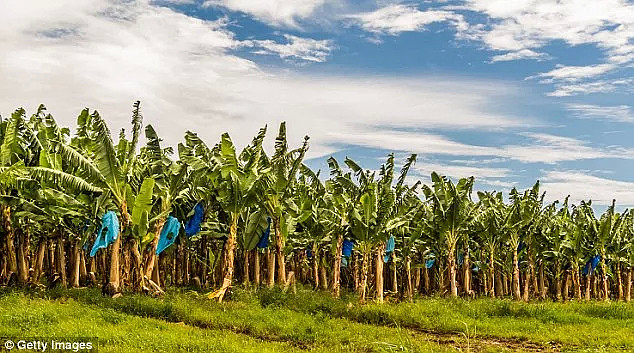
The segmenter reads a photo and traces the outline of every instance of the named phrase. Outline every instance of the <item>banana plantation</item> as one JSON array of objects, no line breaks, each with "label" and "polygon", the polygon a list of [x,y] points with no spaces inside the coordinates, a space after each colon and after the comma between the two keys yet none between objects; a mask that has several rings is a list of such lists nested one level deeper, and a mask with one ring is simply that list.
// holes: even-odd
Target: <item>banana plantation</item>
[{"label": "banana plantation", "polygon": [[22,108],[0,121],[0,285],[12,287],[101,287],[104,295],[117,296],[131,292],[161,295],[166,288],[185,287],[205,291],[211,299],[221,301],[231,295],[232,288],[278,287],[292,292],[298,285],[339,296],[343,293],[357,293],[360,302],[406,301],[421,296],[512,298],[516,300],[630,300],[634,267],[634,211],[616,212],[614,203],[601,214],[596,214],[590,200],[573,205],[567,199],[547,204],[538,181],[531,189],[503,192],[473,191],[474,177],[453,180],[432,172],[430,183],[414,182],[408,175],[416,160],[416,154],[399,161],[391,153],[379,170],[367,170],[352,160],[328,160],[329,171],[313,171],[304,162],[310,138],[295,146],[289,146],[284,122],[277,128],[274,146],[263,146],[268,127],[261,128],[249,144],[240,151],[226,132],[215,145],[207,144],[193,132],[187,132],[175,149],[164,145],[152,125],[143,126],[139,101],[133,105],[130,128],[114,136],[99,113],[84,109],[77,118],[75,131],[59,126],[43,105],[30,116]]}]

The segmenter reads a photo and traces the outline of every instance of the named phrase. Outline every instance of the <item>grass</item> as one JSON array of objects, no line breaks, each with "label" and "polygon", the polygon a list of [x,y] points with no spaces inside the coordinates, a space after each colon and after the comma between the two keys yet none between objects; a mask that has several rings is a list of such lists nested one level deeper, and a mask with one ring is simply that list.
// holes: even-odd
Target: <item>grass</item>
[{"label": "grass", "polygon": [[219,304],[194,291],[170,291],[161,299],[129,294],[117,299],[102,296],[99,289],[57,290],[43,292],[6,290],[0,291],[0,336],[99,337],[99,351],[104,352],[173,352],[180,351],[203,352],[391,352],[514,352],[531,351],[594,352],[634,352],[634,305],[622,303],[517,303],[505,300],[424,298],[412,303],[358,305],[354,296],[345,296],[340,300],[334,300],[327,295],[307,290],[299,290],[297,294],[284,293],[278,289],[254,291],[236,290],[228,302]]}]

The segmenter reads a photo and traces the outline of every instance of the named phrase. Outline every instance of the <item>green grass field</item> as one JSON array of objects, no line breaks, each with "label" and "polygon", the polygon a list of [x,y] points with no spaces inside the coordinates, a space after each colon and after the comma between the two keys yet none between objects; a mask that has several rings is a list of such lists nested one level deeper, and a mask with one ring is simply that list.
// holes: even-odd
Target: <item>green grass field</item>
[{"label": "green grass field", "polygon": [[301,352],[552,352],[634,352],[634,305],[622,303],[517,303],[505,300],[478,299],[474,300],[431,298],[420,299],[413,303],[359,305],[352,296],[333,301],[328,295],[301,290],[296,294],[284,293],[279,290],[263,290],[256,292],[237,289],[228,302],[219,304],[194,291],[170,292],[161,299],[129,294],[115,299],[102,296],[99,289],[39,291],[0,290],[0,336],[42,337],[99,337],[99,352]]}]

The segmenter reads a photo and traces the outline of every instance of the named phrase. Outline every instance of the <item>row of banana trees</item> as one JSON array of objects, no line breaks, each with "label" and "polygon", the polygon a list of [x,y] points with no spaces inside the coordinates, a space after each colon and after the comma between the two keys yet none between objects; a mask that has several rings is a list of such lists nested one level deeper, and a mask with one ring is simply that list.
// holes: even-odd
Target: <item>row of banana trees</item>
[{"label": "row of banana trees", "polygon": [[473,191],[474,177],[453,181],[432,172],[430,184],[405,182],[417,155],[405,159],[398,173],[393,153],[378,170],[366,170],[349,158],[342,165],[333,158],[328,159],[329,176],[323,176],[303,164],[309,138],[295,148],[288,146],[285,123],[280,124],[272,155],[267,155],[263,146],[268,127],[260,129],[250,144],[239,152],[226,132],[214,146],[207,145],[194,132],[187,132],[176,150],[165,146],[151,125],[143,127],[139,101],[134,104],[130,130],[113,137],[100,113],[85,109],[78,115],[76,133],[59,126],[43,105],[29,117],[22,108],[0,122],[0,285],[13,286],[101,286],[108,296],[127,291],[161,294],[168,285],[214,289],[208,296],[222,301],[233,286],[257,287],[278,285],[285,289],[300,284],[340,296],[342,291],[358,293],[361,302],[390,298],[411,300],[417,295],[512,297],[517,300],[616,299],[630,301],[634,267],[634,211],[616,212],[614,203],[598,217],[589,201],[572,206],[567,200],[546,204],[538,183],[523,193],[513,188],[506,197],[500,192]]}]

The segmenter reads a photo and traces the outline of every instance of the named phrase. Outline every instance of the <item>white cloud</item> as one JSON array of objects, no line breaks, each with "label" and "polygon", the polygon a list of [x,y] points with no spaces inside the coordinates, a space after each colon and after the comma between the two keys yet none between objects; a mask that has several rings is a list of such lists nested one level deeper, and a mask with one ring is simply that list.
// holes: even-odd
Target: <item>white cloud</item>
[{"label": "white cloud", "polygon": [[546,171],[540,180],[542,189],[546,191],[546,197],[549,202],[557,199],[562,200],[568,195],[571,195],[571,202],[577,203],[582,200],[592,199],[593,204],[604,205],[611,204],[612,199],[616,199],[618,204],[623,205],[634,205],[634,182],[628,182],[598,177],[582,171]]},{"label": "white cloud", "polygon": [[554,91],[547,93],[548,96],[561,97],[572,96],[582,94],[602,93],[623,92],[631,92],[634,85],[634,78],[622,78],[624,79],[600,80],[570,84],[556,84]]},{"label": "white cloud", "polygon": [[[618,85],[594,80],[608,73],[630,65],[634,60],[634,4],[627,0],[604,0],[600,1],[578,0],[532,0],[518,1],[496,0],[466,0],[462,6],[446,7],[455,11],[472,11],[488,16],[487,22],[469,25],[462,36],[481,41],[488,50],[506,52],[493,57],[492,62],[505,60],[530,59],[545,59],[539,53],[546,51],[548,45],[558,42],[563,42],[571,47],[587,44],[596,46],[605,56],[602,63],[580,66],[560,66],[550,71],[532,77],[542,78],[542,83],[554,83],[558,86],[551,96],[568,96],[582,93],[609,92],[622,88]],[[583,80],[591,80],[590,82],[576,83]]]},{"label": "white cloud", "polygon": [[503,0],[466,0],[465,8],[485,14],[496,20],[489,30],[484,32],[482,39],[486,45],[495,50],[516,51],[523,49],[533,49],[540,48],[555,40],[561,40],[572,46],[589,43],[593,43],[604,49],[608,55],[628,44],[634,36],[634,5],[625,0],[608,0],[598,1],[576,0],[532,0],[511,2]]},{"label": "white cloud", "polygon": [[334,140],[345,141],[349,144],[389,150],[406,151],[426,155],[467,156],[488,157],[499,157],[524,163],[533,163],[556,164],[560,162],[582,160],[609,158],[633,160],[634,156],[634,150],[625,148],[605,147],[592,146],[582,141],[572,138],[540,133],[526,133],[520,134],[531,139],[525,143],[504,145],[496,147],[472,145],[459,142],[440,135],[422,132],[382,131],[376,129],[366,128],[361,130],[357,129],[344,132],[331,132],[328,136]]},{"label": "white cloud", "polygon": [[537,60],[541,61],[549,58],[548,54],[538,52],[528,49],[521,49],[521,50],[510,52],[504,54],[496,55],[492,57],[491,62],[510,61],[526,59],[530,59]]},{"label": "white cloud", "polygon": [[617,66],[613,64],[597,64],[599,65],[579,66],[571,66],[557,65],[557,67],[549,72],[541,73],[535,76],[528,78],[544,78],[543,83],[551,83],[555,81],[560,81],[575,82],[583,79],[595,77],[604,74],[617,68]]},{"label": "white cloud", "polygon": [[574,113],[578,117],[586,119],[592,119],[614,121],[619,122],[634,123],[634,111],[631,106],[626,105],[610,106],[605,106],[586,104],[567,104],[566,106],[568,110]]},{"label": "white cloud", "polygon": [[463,16],[450,11],[436,10],[419,11],[416,7],[399,4],[393,4],[376,10],[372,12],[368,12],[344,16],[361,26],[365,30],[377,34],[383,34],[396,35],[402,32],[420,31],[430,24],[440,22],[447,22],[461,26],[465,26]]},{"label": "white cloud", "polygon": [[204,2],[204,6],[221,6],[233,11],[239,11],[251,15],[260,20],[273,25],[298,27],[298,20],[305,19],[312,16],[318,10],[326,4],[329,0],[209,0]]},{"label": "white cloud", "polygon": [[276,55],[283,59],[296,59],[314,62],[325,62],[330,53],[334,48],[334,44],[332,40],[318,40],[298,37],[293,35],[285,34],[284,37],[288,42],[284,44],[269,40],[260,40],[244,41],[244,45],[260,48],[253,53],[265,55]]},{"label": "white cloud", "polygon": [[625,159],[634,159],[634,150],[622,148],[603,148],[590,146],[587,143],[574,138],[553,135],[542,133],[525,133],[524,135],[531,139],[530,145],[510,145],[501,147],[502,151],[499,155],[526,163],[540,163],[554,164],[564,161],[610,158]]},{"label": "white cloud", "polygon": [[[185,130],[196,131],[211,144],[216,142],[221,132],[228,131],[238,144],[247,144],[258,128],[266,124],[273,130],[280,121],[288,120],[290,140],[297,144],[306,133],[311,135],[311,157],[333,152],[338,144],[364,143],[368,137],[391,138],[381,133],[394,128],[412,131],[435,128],[464,129],[500,129],[523,126],[532,122],[489,111],[490,103],[521,96],[516,87],[497,81],[462,80],[444,77],[415,77],[403,78],[373,77],[312,76],[266,71],[253,62],[233,55],[232,50],[243,46],[226,27],[226,20],[211,22],[190,17],[167,8],[153,6],[147,2],[59,1],[9,2],[0,14],[0,51],[7,54],[0,57],[0,110],[5,116],[20,105],[32,110],[44,102],[62,125],[73,125],[78,112],[86,106],[99,110],[115,132],[122,126],[128,126],[130,103],[141,99],[146,123],[152,123],[167,143],[174,144],[181,140]],[[382,146],[389,149],[410,149],[404,142],[426,140],[437,146],[432,151],[453,146],[444,137],[426,133],[412,133],[395,146],[385,139]],[[462,150],[475,148],[468,145],[459,146]]]}]

